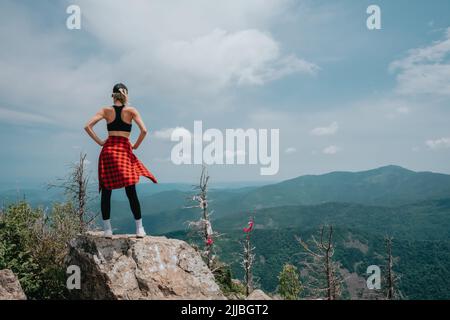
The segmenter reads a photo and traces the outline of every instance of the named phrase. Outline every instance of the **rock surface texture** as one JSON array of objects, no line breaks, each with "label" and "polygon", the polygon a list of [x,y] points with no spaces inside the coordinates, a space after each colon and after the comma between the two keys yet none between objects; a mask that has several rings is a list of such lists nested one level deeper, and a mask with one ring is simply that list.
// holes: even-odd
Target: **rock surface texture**
[{"label": "rock surface texture", "polygon": [[261,290],[259,289],[255,289],[257,290],[253,290],[246,299],[247,300],[274,300],[270,297],[265,293]]},{"label": "rock surface texture", "polygon": [[69,254],[66,261],[68,265],[75,265],[80,268],[81,276],[81,289],[71,289],[74,298],[83,299],[225,299],[211,272],[203,261],[199,253],[185,242],[180,240],[148,236],[141,239],[126,235],[115,236],[111,239],[104,238],[101,233],[91,233],[79,235],[70,242]]},{"label": "rock surface texture", "polygon": [[0,270],[0,300],[26,300],[26,297],[18,280],[14,273],[10,269]]}]

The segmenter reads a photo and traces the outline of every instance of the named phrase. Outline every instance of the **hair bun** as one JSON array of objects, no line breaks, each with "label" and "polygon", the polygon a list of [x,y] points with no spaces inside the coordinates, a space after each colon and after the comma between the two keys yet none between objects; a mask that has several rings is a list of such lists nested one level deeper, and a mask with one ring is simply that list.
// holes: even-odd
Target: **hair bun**
[{"label": "hair bun", "polygon": [[[118,84],[114,85],[113,89],[113,93],[121,93],[126,95],[128,92],[128,88],[122,83],[116,83]],[[124,91],[126,92],[123,92]]]}]

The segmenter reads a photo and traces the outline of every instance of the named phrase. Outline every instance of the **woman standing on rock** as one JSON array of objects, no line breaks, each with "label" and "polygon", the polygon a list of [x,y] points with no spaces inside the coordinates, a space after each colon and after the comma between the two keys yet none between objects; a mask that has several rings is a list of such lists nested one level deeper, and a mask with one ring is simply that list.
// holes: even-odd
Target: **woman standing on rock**
[{"label": "woman standing on rock", "polygon": [[[133,149],[137,149],[146,136],[147,130],[136,108],[127,105],[128,101],[128,89],[124,84],[120,83],[114,86],[112,96],[114,102],[113,106],[101,108],[86,124],[85,129],[92,139],[102,147],[99,158],[98,167],[99,193],[101,191],[101,209],[104,226],[104,233],[105,237],[112,238],[112,230],[110,222],[110,206],[112,189],[125,188],[126,194],[129,200],[131,210],[134,216],[136,224],[136,233],[137,237],[144,237],[146,234],[142,224],[141,210],[136,191],[136,185],[139,181],[140,176],[144,176],[157,183],[156,179],[153,175],[141,162],[133,153]],[[93,130],[93,126],[102,119],[107,121],[108,138],[104,141],[97,136]],[[129,139],[133,119],[140,128],[140,135],[133,145]]]}]

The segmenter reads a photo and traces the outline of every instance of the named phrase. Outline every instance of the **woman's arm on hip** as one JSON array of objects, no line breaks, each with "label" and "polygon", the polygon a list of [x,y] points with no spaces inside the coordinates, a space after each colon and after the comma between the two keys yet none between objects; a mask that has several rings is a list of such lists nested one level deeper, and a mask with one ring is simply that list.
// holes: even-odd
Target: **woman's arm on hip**
[{"label": "woman's arm on hip", "polygon": [[93,128],[96,123],[105,118],[105,115],[104,108],[103,108],[95,114],[87,123],[84,128],[85,130],[94,141],[101,146],[104,144],[104,141],[99,138],[94,131]]},{"label": "woman's arm on hip", "polygon": [[137,149],[145,137],[147,133],[147,130],[143,121],[137,109],[133,108],[132,111],[133,115],[133,119],[136,123],[140,129],[140,134],[133,146],[133,149]]}]

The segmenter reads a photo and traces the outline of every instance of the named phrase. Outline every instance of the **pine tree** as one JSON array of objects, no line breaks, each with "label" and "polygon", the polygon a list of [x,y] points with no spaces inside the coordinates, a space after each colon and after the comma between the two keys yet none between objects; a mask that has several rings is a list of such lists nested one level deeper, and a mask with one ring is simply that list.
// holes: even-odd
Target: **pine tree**
[{"label": "pine tree", "polygon": [[284,299],[289,300],[295,300],[299,298],[299,295],[302,290],[302,286],[300,281],[298,272],[296,267],[290,264],[286,263],[283,268],[278,277],[279,283],[278,292]]}]

